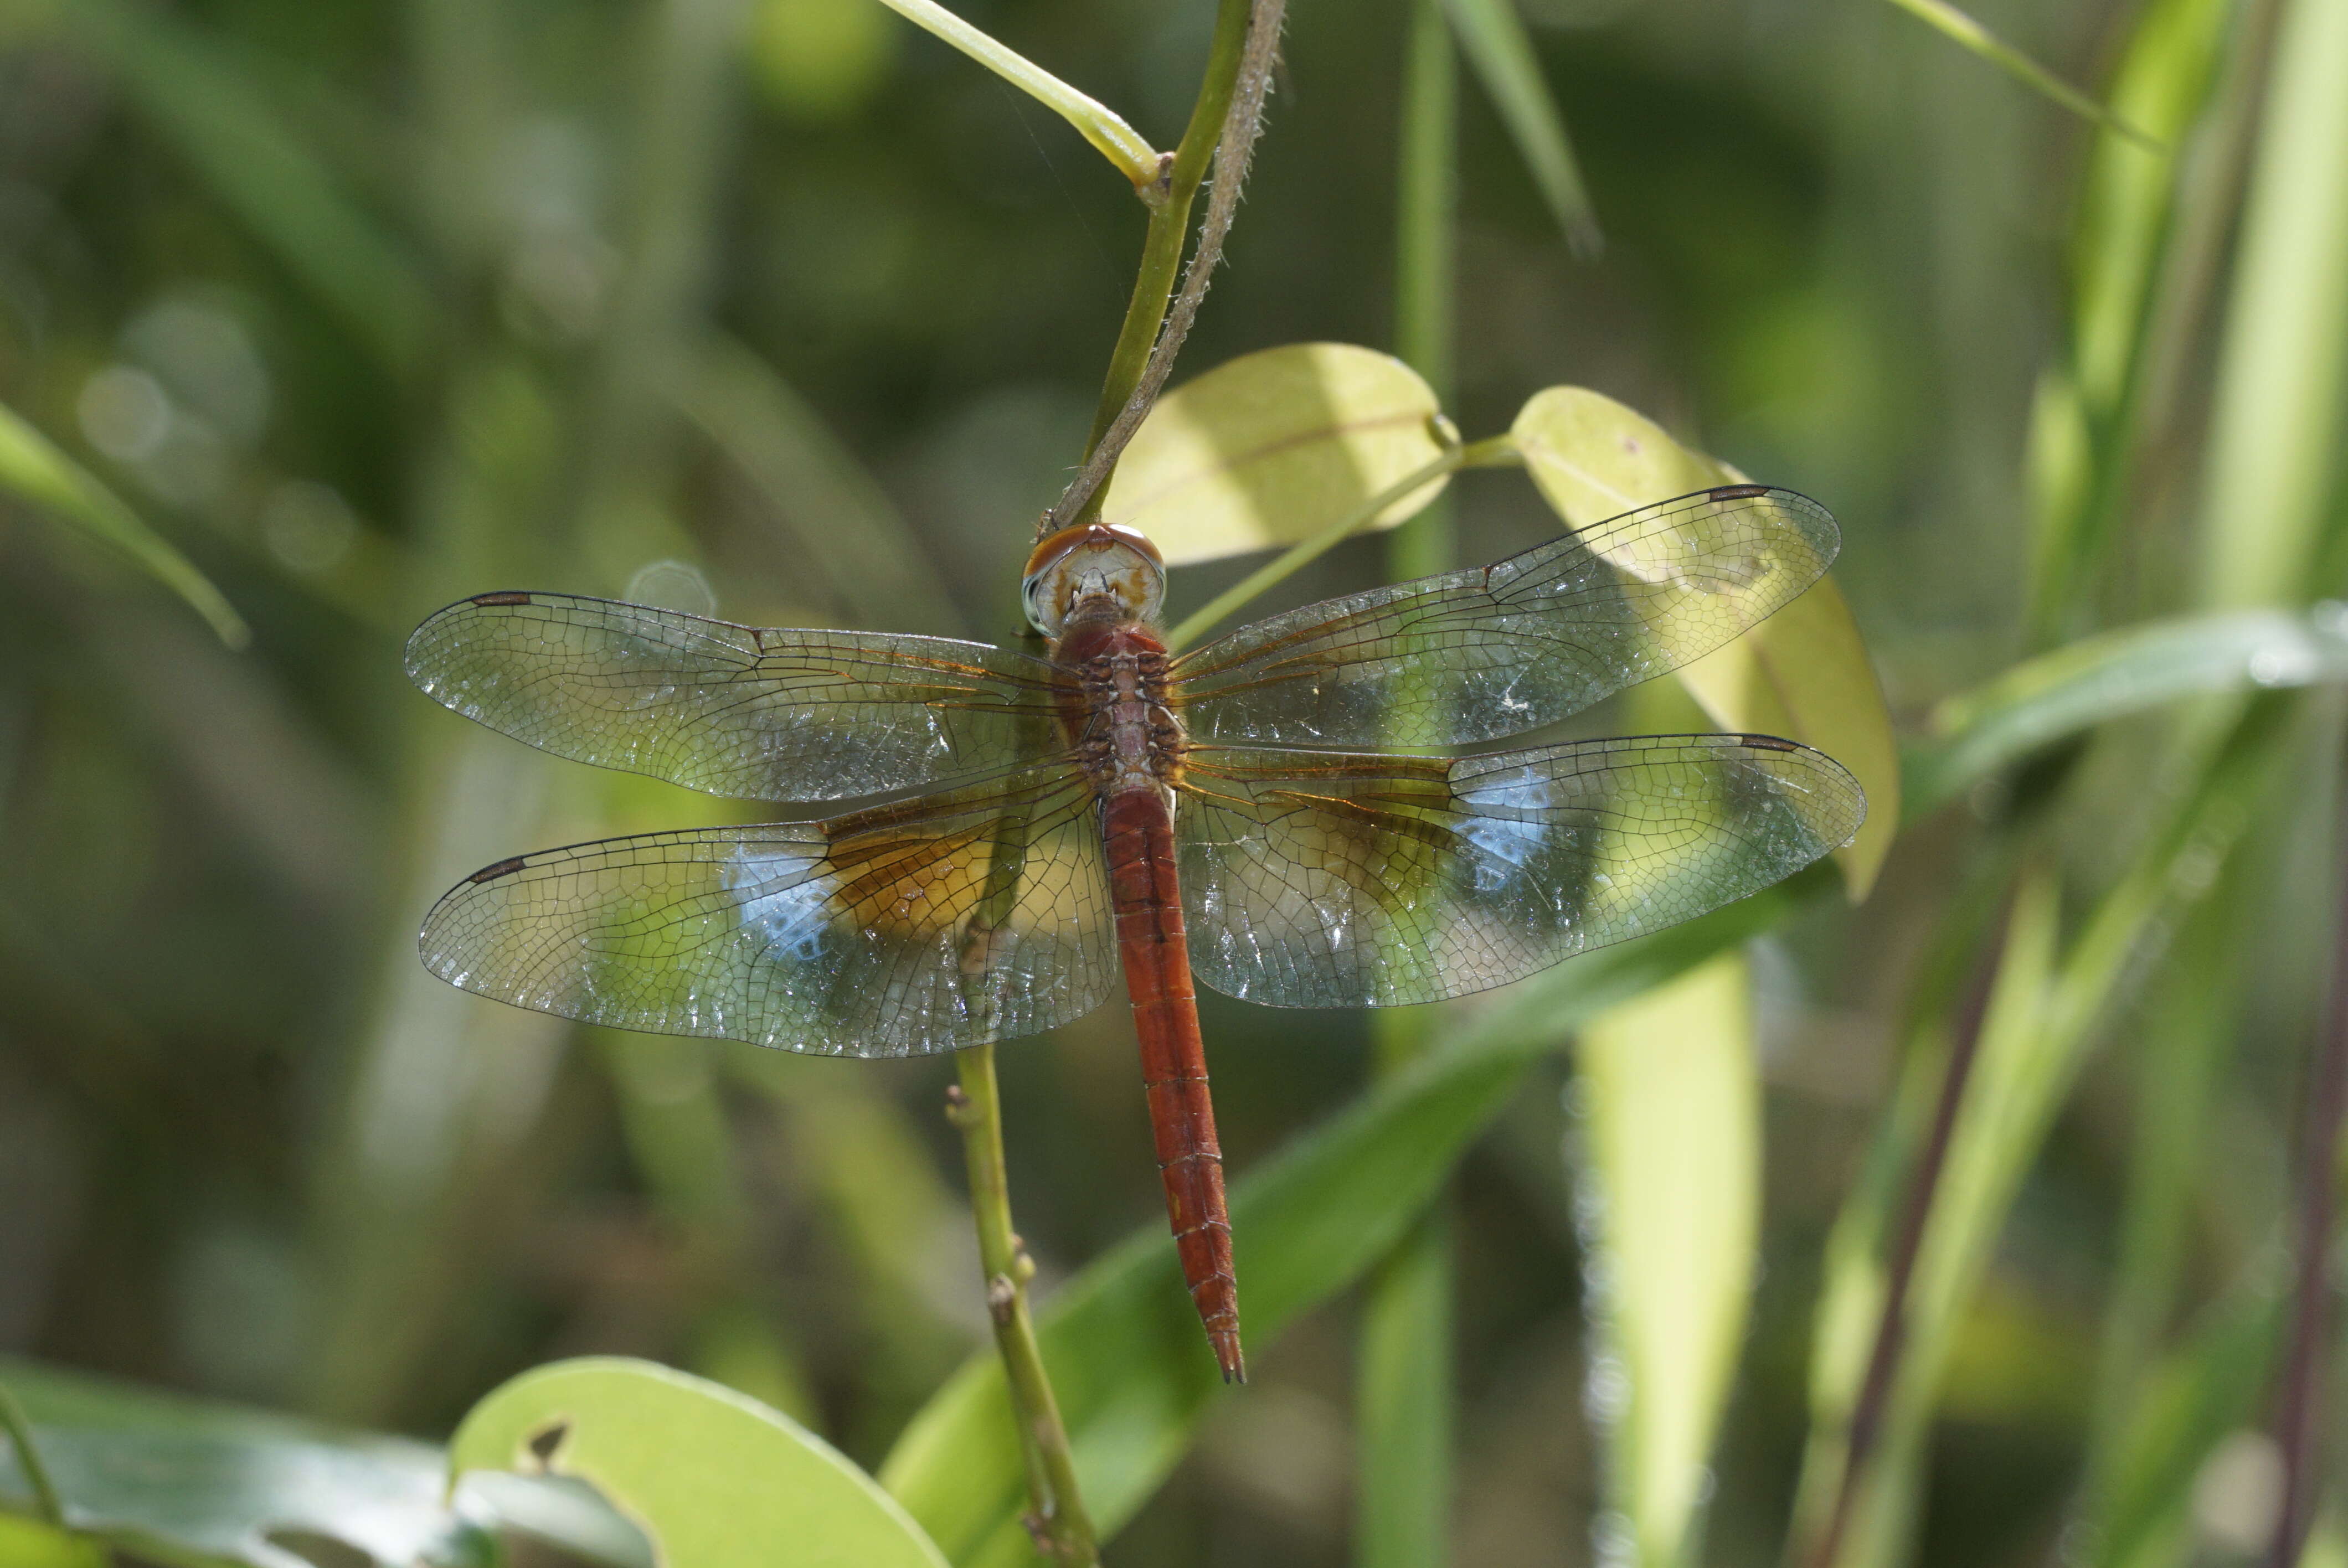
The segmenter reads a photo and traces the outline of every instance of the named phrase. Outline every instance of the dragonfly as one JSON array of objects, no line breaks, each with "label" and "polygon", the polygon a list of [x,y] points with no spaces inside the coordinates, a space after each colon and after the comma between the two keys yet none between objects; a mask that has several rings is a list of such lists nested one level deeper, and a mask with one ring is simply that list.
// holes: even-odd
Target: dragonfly
[{"label": "dragonfly", "polygon": [[1159,550],[1132,528],[1085,523],[1044,538],[1026,565],[1023,599],[1044,652],[911,634],[750,628],[663,609],[535,590],[480,593],[432,615],[407,645],[407,671],[427,694],[498,732],[558,755],[742,800],[851,804],[823,818],[631,835],[505,858],[466,877],[428,912],[419,948],[435,975],[484,997],[599,1025],[845,1057],[907,1058],[1035,1034],[1092,1012],[1124,978],[1170,1227],[1189,1289],[1224,1380],[1245,1380],[1230,1222],[1193,982],[1276,1008],[1353,1008],[1430,1003],[1511,983],[1577,954],[1672,925],[1763,889],[1850,840],[1866,811],[1860,786],[1830,757],[1791,741],[1756,733],[1647,736],[1461,752],[1536,730],[1728,643],[1819,579],[1839,547],[1832,516],[1793,490],[1738,483],[1645,507],[1497,562],[1339,597],[1262,620],[1175,657],[1159,627],[1167,579]]}]

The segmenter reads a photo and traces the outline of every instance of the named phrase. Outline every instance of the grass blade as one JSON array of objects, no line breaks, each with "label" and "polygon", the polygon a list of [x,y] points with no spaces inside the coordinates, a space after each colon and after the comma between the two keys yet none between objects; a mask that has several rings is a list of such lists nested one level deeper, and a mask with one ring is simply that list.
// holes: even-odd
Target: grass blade
[{"label": "grass blade", "polygon": [[800,395],[746,345],[722,334],[711,333],[687,374],[679,375],[672,393],[676,405],[751,481],[788,528],[793,545],[818,567],[862,626],[883,630],[900,626],[934,635],[959,635],[965,623],[924,548],[877,482]]},{"label": "grass blade", "polygon": [[1931,716],[1929,740],[1910,749],[1902,763],[1909,817],[1914,821],[1938,810],[1991,773],[2067,735],[2188,696],[2287,688],[2348,679],[2348,614],[2333,605],[2302,614],[2253,610],[2172,619],[2084,640],[2014,666],[1982,686],[1943,701]]},{"label": "grass blade", "polygon": [[1577,254],[1593,257],[1603,245],[1602,236],[1560,110],[1543,76],[1530,37],[1509,0],[1442,0],[1467,58],[1491,98],[1550,210]]},{"label": "grass blade", "polygon": [[[2281,1323],[2280,1271],[2263,1266],[2209,1310],[2184,1343],[2152,1367],[2128,1409],[2112,1460],[2103,1507],[2091,1535],[2095,1568],[2125,1568],[2162,1559],[2156,1548],[2189,1506],[2192,1483],[2205,1458],[2222,1438],[2257,1418]],[[2280,1262],[2279,1249],[2266,1262]]]},{"label": "grass blade", "polygon": [[1624,1374],[1629,1397],[1613,1425],[1612,1491],[1633,1529],[1640,1564],[1665,1568],[1684,1561],[1703,1495],[1705,1470],[1743,1347],[1760,1221],[1760,1091],[1747,966],[1742,954],[1726,953],[1599,1019],[1582,1033],[1577,1055],[1587,1100],[1587,1176],[1600,1194],[1605,1343]]},{"label": "grass blade", "polygon": [[[1451,1559],[1457,1414],[1455,1389],[1457,1272],[1452,1204],[1440,1197],[1372,1274],[1363,1294],[1355,1358],[1354,1544],[1357,1568],[1439,1568]],[[1404,65],[1395,235],[1395,348],[1438,401],[1452,395],[1456,323],[1458,60],[1440,0],[1411,0]],[[1457,534],[1447,497],[1439,497],[1387,537],[1387,578],[1399,582],[1455,567]],[[1457,1009],[1416,1008],[1382,1011],[1370,1020],[1378,1072],[1393,1075],[1439,1045],[1444,1030],[1458,1022]]]},{"label": "grass blade", "polygon": [[221,200],[262,239],[378,360],[397,373],[416,369],[436,333],[437,307],[410,258],[344,190],[295,130],[283,122],[240,71],[195,28],[131,0],[77,0],[63,9],[73,33],[118,74],[164,143],[183,156]]},{"label": "grass blade", "polygon": [[0,405],[0,488],[60,522],[75,527],[131,559],[196,610],[228,647],[242,648],[250,642],[250,630],[223,595],[184,555],[144,523],[131,508],[19,415]]},{"label": "grass blade", "polygon": [[[2041,374],[2025,466],[2036,516],[2028,622],[2035,644],[2051,644],[2079,620],[2128,500],[2162,396],[2147,391],[2176,316],[2199,313],[2178,303],[2200,295],[2203,246],[2188,219],[2201,204],[2180,201],[2180,179],[2188,162],[2178,150],[2151,153],[2133,142],[2099,138],[2091,150],[2071,242],[2071,323],[2067,361]],[[2111,89],[2113,108],[2175,150],[2211,119],[2227,50],[2245,47],[2229,0],[2155,0],[2133,28]]]},{"label": "grass blade", "polygon": [[2339,62],[2348,58],[2348,8],[2329,0],[2291,0],[2280,22],[2218,372],[2202,506],[2202,579],[2212,607],[2235,608],[2300,600],[2325,517],[2335,476],[2343,371],[2348,371],[2348,95],[2339,91]]},{"label": "grass blade", "polygon": [[2065,108],[2149,149],[2159,145],[2143,132],[2032,59],[2027,54],[2001,39],[1964,12],[1942,0],[1889,0],[1893,4]]},{"label": "grass blade", "polygon": [[[2272,769],[2280,713],[2272,702],[2254,705],[2197,792],[2100,902],[2069,950],[2052,958],[2054,884],[2044,873],[2019,905],[1942,1177],[1928,1220],[1903,1321],[1905,1339],[1869,1471],[1854,1495],[1837,1568],[1879,1568],[1899,1559],[1921,1470],[1931,1408],[1962,1314],[1977,1295],[2006,1215],[2114,1001],[2137,972],[2141,948],[2209,886],[2188,868],[2224,864]],[[1796,1561],[1807,1561],[1821,1540],[1844,1470],[1843,1440],[1858,1399],[1864,1346],[1851,1332],[1879,1304],[1881,1288],[1871,1240],[1883,1227],[1881,1193],[1871,1186],[1853,1201],[1863,1210],[1840,1237],[1821,1305],[1813,1393],[1814,1437],[1805,1460],[1798,1533],[1808,1542]],[[1929,1097],[1932,1053],[1918,1052],[1902,1077],[1903,1108]],[[1913,1115],[1888,1123],[1886,1140],[1912,1145]]]},{"label": "grass blade", "polygon": [[1451,1205],[1439,1198],[1372,1273],[1364,1298],[1356,1354],[1354,1562],[1358,1568],[1428,1568],[1449,1561],[1457,1419],[1453,1386],[1456,1273]]}]

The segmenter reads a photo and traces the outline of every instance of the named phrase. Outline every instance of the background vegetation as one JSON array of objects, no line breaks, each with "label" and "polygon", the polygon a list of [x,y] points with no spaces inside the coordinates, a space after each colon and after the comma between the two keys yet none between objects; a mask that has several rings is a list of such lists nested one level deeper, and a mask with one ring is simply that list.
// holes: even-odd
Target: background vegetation
[{"label": "background vegetation", "polygon": [[[91,537],[140,538],[11,425],[0,600],[0,1347],[70,1366],[434,1438],[510,1373],[561,1354],[628,1351],[693,1369],[790,1411],[870,1469],[985,1332],[942,1062],[822,1062],[582,1031],[444,989],[414,962],[418,914],[458,875],[524,846],[744,815],[680,790],[573,769],[468,728],[408,689],[396,653],[407,628],[457,595],[510,585],[646,598],[749,621],[1005,636],[1028,533],[1081,451],[1145,214],[1067,126],[869,0],[420,0],[325,5],[6,0],[0,20],[0,400],[200,567],[251,632],[242,651]],[[1456,1492],[1435,1533],[1462,1564],[1770,1560],[1826,1530],[1898,1219],[1952,1050],[1975,1065],[1918,1261],[1909,1333],[1840,1549],[1852,1563],[2231,1562],[2265,1549],[2291,1449],[2271,1398],[2289,1338],[2293,1153],[2337,927],[2341,628],[2310,605],[2348,583],[2336,461],[2348,289],[2348,31],[2325,0],[1998,0],[1974,14],[2162,143],[2160,153],[2096,131],[1890,7],[1855,0],[1527,0],[1522,10],[1606,241],[1579,255],[1473,74],[1461,89],[1451,410],[1474,436],[1560,382],[1605,391],[1750,474],[1823,498],[1846,530],[1838,576],[1913,751],[1908,825],[1867,905],[1787,896],[1704,1020],[1760,1063],[1756,1273],[1709,1476],[1677,1501],[1642,1491],[1628,1343],[1589,1112],[1601,1061],[1554,1050],[1595,1005],[1560,1005],[1457,1168],[1448,1205]],[[1251,196],[1184,368],[1301,339],[1394,344],[1404,0],[1297,0]],[[1390,1538],[1352,1522],[1445,1458],[1353,1440],[1385,1396],[1356,1384],[1357,1299],[1341,1296],[1253,1342],[1248,1393],[1217,1404],[1114,1553],[1123,1564],[1370,1561]],[[1014,1200],[1043,1292],[1160,1214],[1122,1014],[1002,1052]],[[1214,21],[1205,0],[971,0],[962,14],[1173,143]],[[1357,1098],[1373,1070],[1364,1020],[1205,1003],[1227,1157],[1243,1174]],[[1555,529],[1520,478],[1466,473],[1452,489],[1461,559],[1492,559]],[[1267,608],[1382,579],[1386,547],[1357,541],[1282,585]],[[1982,777],[1952,743],[2019,711],[2025,765]],[[1596,718],[1604,728],[1682,728],[1651,694]],[[1177,614],[1241,574],[1219,563],[1179,574]],[[1663,972],[1591,968],[1591,997]],[[1700,1537],[1649,1532],[1707,1499]]]}]

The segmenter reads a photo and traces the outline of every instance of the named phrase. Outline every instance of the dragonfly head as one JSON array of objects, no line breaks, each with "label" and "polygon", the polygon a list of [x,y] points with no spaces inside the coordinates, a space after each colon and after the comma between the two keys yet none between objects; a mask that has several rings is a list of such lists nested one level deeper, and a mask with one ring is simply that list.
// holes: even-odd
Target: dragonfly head
[{"label": "dragonfly head", "polygon": [[1163,603],[1165,582],[1162,557],[1157,547],[1138,530],[1119,525],[1097,523],[1068,528],[1048,536],[1036,548],[1028,563],[1023,586],[1025,611],[1033,626],[1049,637],[1059,638],[1066,620],[1078,612],[1154,621]]}]

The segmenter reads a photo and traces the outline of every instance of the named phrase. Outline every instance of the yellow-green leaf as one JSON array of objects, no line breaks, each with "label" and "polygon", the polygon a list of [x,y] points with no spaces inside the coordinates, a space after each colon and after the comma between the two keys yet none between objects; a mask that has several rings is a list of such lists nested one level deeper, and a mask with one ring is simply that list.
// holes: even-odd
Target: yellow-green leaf
[{"label": "yellow-green leaf", "polygon": [[9,1568],[105,1568],[111,1559],[105,1546],[96,1539],[74,1534],[34,1519],[0,1513],[0,1563]]},{"label": "yellow-green leaf", "polygon": [[482,1469],[572,1475],[588,1481],[654,1536],[663,1568],[727,1568],[788,1562],[797,1568],[945,1568],[944,1559],[901,1507],[849,1460],[787,1417],[732,1389],[649,1362],[622,1358],[590,1358],[561,1362],[527,1372],[495,1389],[470,1410],[449,1444],[450,1481]]},{"label": "yellow-green leaf", "polygon": [[[1869,815],[1854,842],[1834,853],[1853,901],[1867,896],[1900,819],[1899,755],[1889,713],[1870,661],[1845,600],[1829,576],[1745,636],[1678,671],[1682,682],[1715,721],[1729,730],[1781,734],[1823,750],[1849,768],[1867,792]],[[1584,528],[1641,506],[1745,477],[1730,466],[1684,446],[1637,412],[1588,389],[1559,386],[1539,393],[1519,410],[1511,436],[1538,487],[1570,527]],[[1617,564],[1635,573],[1643,563],[1625,559]]]},{"label": "yellow-green leaf", "polygon": [[1550,504],[1571,527],[1581,528],[1647,504],[1720,483],[1720,466],[1684,447],[1655,425],[1618,402],[1583,387],[1559,386],[1540,391],[1522,406],[1511,426],[1511,436],[1529,474]]},{"label": "yellow-green leaf", "polygon": [[1732,950],[1605,1014],[1581,1034],[1578,1061],[1586,1096],[1587,1175],[1596,1183],[1608,1286],[1601,1307],[1608,1348],[1619,1359],[1628,1399],[1617,1411],[1612,1450],[1619,1504],[1632,1522],[1641,1563],[1676,1563],[1702,1495],[1704,1470],[1737,1363],[1747,1317],[1758,1224],[1760,1173],[1759,1092],[1749,979],[1743,953]]},{"label": "yellow-green leaf", "polygon": [[[1261,351],[1225,364],[1169,394],[1153,408],[1118,463],[1103,506],[1104,518],[1144,530],[1173,565],[1208,560],[1303,541],[1351,514],[1457,444],[1433,392],[1418,374],[1390,354],[1344,343],[1303,343]],[[1389,527],[1413,515],[1440,493],[1448,477],[1440,477],[1383,508],[1368,527]]]},{"label": "yellow-green leaf", "polygon": [[8,408],[0,405],[0,492],[10,494],[59,521],[72,525],[127,556],[192,606],[229,647],[243,647],[250,640],[250,630],[217,588],[175,548],[152,530],[118,497],[75,462],[31,424]]}]

